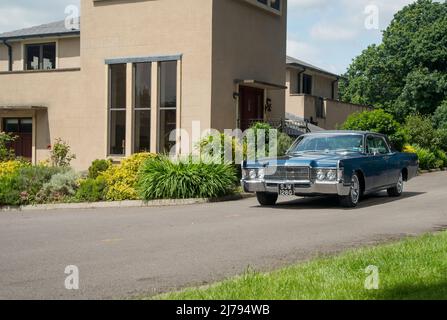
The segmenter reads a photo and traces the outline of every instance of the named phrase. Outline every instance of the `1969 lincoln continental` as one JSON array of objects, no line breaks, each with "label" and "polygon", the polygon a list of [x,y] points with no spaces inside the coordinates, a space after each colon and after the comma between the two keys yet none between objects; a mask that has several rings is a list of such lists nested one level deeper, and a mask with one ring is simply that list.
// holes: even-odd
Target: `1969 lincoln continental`
[{"label": "1969 lincoln continental", "polygon": [[399,197],[403,191],[404,183],[417,175],[419,161],[416,154],[395,152],[391,146],[387,137],[376,133],[350,131],[326,131],[319,133],[304,134],[297,139],[284,157],[277,159],[268,159],[249,162],[245,161],[242,167],[243,177],[241,182],[245,192],[256,193],[260,205],[275,205],[279,195],[290,196],[308,196],[337,195],[342,205],[346,207],[356,207],[363,194],[386,190],[391,197]]}]

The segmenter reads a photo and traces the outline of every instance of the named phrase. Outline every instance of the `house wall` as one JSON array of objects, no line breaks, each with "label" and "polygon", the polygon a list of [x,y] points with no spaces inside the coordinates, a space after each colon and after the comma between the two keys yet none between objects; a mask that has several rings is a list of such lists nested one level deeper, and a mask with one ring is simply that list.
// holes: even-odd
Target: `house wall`
[{"label": "house wall", "polygon": [[[152,1],[100,1],[82,0],[82,19],[81,62],[84,76],[90,83],[97,84],[86,87],[86,96],[90,98],[86,102],[87,109],[95,111],[97,119],[94,129],[94,134],[101,137],[102,143],[97,152],[104,157],[107,147],[107,67],[104,59],[128,57],[141,57],[183,54],[178,75],[180,82],[178,101],[178,112],[181,116],[177,125],[191,133],[192,121],[200,121],[203,128],[209,128],[211,124],[211,46],[212,0],[196,0],[182,1],[174,0]],[[128,76],[128,96],[130,96],[132,85]],[[130,137],[132,120],[128,118],[128,129]],[[157,116],[156,108],[153,108],[153,117]],[[131,108],[132,100],[126,108]]]},{"label": "house wall", "polygon": [[[313,78],[312,95],[321,97],[326,98],[332,99],[332,82],[337,79],[314,71],[307,70],[304,73],[312,76]],[[289,94],[295,94],[302,93],[298,89],[298,73],[301,71],[290,67],[287,70],[287,80],[286,82],[289,89]],[[336,101],[339,97],[338,92],[338,82],[334,86],[335,89],[334,94],[334,98]],[[301,82],[301,89],[302,87],[302,80]]]},{"label": "house wall", "polygon": [[[70,68],[80,68],[80,36],[76,37],[58,38],[46,38],[32,39],[20,41],[11,41],[10,43],[12,47],[13,59],[13,71],[24,71],[24,61],[25,57],[24,52],[24,45],[29,44],[36,43],[57,42],[57,69]],[[0,72],[8,71],[9,64],[8,48],[2,43],[0,43]]]},{"label": "house wall", "polygon": [[[238,0],[213,0],[213,34],[212,105],[212,127],[219,130],[236,128],[237,102],[232,93],[239,91],[233,82],[237,79],[246,80],[257,80],[277,84],[284,85],[285,81],[286,41],[287,1],[283,1],[282,15],[275,14]],[[266,115],[266,119],[279,119],[284,117],[285,105],[285,90],[267,91],[267,97],[272,99],[272,112]]]}]

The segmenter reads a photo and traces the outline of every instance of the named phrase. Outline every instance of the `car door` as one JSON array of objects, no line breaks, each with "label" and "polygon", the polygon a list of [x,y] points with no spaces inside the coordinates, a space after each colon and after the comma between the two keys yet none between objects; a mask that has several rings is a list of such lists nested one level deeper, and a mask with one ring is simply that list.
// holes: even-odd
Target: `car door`
[{"label": "car door", "polygon": [[372,178],[372,189],[378,189],[389,184],[390,179],[387,175],[387,167],[389,156],[389,149],[384,147],[387,146],[383,137],[374,135],[368,135],[366,139],[366,151],[368,155],[368,160]]}]

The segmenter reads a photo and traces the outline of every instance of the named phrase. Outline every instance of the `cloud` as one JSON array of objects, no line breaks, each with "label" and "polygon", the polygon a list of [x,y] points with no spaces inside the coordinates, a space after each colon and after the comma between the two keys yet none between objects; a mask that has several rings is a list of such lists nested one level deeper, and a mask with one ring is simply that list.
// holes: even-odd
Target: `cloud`
[{"label": "cloud", "polygon": [[289,39],[287,42],[287,54],[290,56],[298,58],[309,62],[314,61],[320,56],[320,52],[317,48],[310,44],[305,42]]},{"label": "cloud", "polygon": [[332,0],[289,0],[288,4],[289,10],[292,9],[299,9],[303,10],[314,9],[321,9],[329,5],[334,1]]},{"label": "cloud", "polygon": [[339,25],[334,25],[322,23],[315,25],[311,28],[310,33],[311,37],[315,39],[329,41],[343,41],[355,39],[358,35],[358,32],[354,29],[347,27]]}]

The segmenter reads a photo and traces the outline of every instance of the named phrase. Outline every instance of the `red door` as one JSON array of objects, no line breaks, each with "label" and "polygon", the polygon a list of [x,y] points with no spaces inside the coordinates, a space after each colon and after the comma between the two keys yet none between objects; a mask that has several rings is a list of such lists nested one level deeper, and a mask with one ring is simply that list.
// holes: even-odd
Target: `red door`
[{"label": "red door", "polygon": [[248,129],[253,122],[260,121],[264,121],[264,90],[252,87],[248,87],[240,86],[240,129],[244,130]]},{"label": "red door", "polygon": [[5,118],[3,121],[3,125],[4,131],[13,135],[17,137],[10,147],[13,148],[17,157],[21,157],[30,160],[32,159],[32,118]]}]

